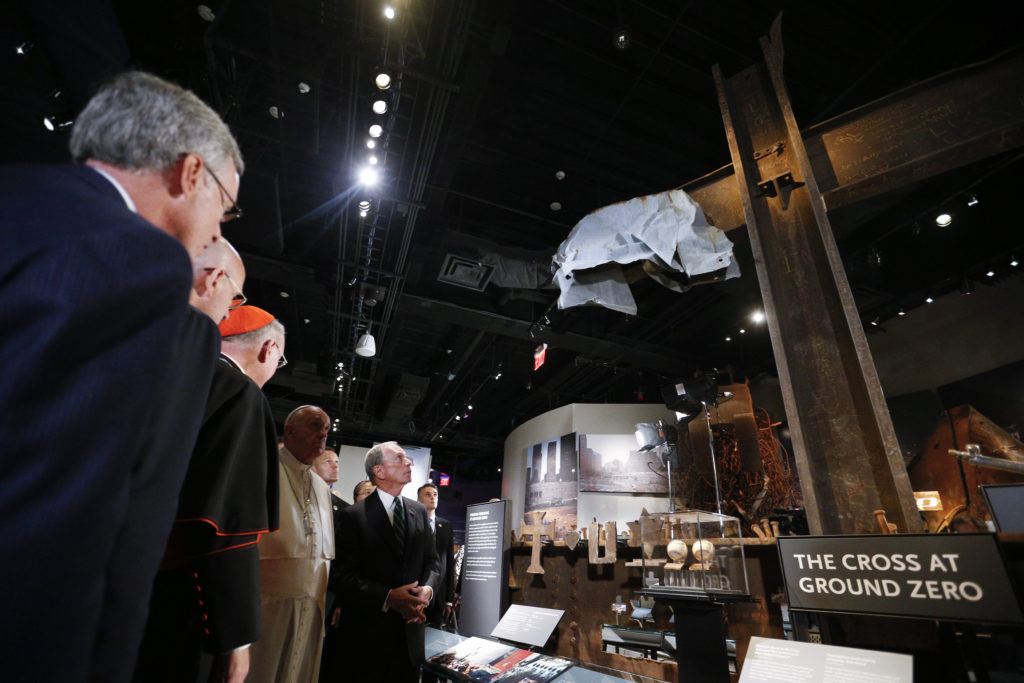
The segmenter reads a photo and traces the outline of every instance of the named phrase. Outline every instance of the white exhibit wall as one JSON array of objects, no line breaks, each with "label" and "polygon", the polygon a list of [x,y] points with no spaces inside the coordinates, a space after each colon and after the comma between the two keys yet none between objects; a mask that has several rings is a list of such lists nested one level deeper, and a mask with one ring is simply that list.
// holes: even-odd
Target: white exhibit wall
[{"label": "white exhibit wall", "polygon": [[[526,482],[526,450],[532,445],[554,439],[568,433],[587,434],[633,434],[637,423],[661,420],[674,424],[674,413],[661,404],[570,404],[533,418],[511,432],[505,442],[502,487],[502,498],[508,501],[511,511],[512,527],[517,530],[524,513]],[[580,492],[578,500],[578,522],[581,527],[587,525],[595,518],[601,523],[616,521],[620,532],[626,529],[625,522],[636,520],[644,507],[651,512],[668,510],[668,497],[664,495],[647,495],[624,493]]]}]

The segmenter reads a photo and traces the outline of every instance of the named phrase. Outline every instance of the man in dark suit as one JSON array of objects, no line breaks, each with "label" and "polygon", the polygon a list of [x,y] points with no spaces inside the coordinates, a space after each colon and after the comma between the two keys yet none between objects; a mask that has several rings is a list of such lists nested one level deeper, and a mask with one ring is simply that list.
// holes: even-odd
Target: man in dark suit
[{"label": "man in dark suit", "polygon": [[364,464],[366,473],[378,488],[372,495],[340,512],[336,560],[339,564],[339,593],[343,620],[348,624],[351,635],[346,644],[346,662],[352,667],[350,680],[378,680],[396,683],[417,681],[424,653],[424,611],[434,597],[438,579],[438,557],[424,506],[416,501],[401,496],[402,489],[411,479],[412,463],[397,442],[386,442],[369,449]]},{"label": "man in dark suit", "polygon": [[437,597],[426,609],[427,624],[439,628],[450,620],[454,605],[455,591],[453,530],[451,522],[435,514],[438,503],[438,487],[432,482],[427,482],[418,489],[417,498],[427,510],[429,523],[434,533],[440,568],[439,573],[440,577],[437,588]]},{"label": "man in dark suit", "polygon": [[[177,496],[197,434],[216,359],[218,334],[213,321],[188,305],[194,275],[190,258],[220,237],[220,222],[234,207],[242,164],[237,145],[220,118],[191,93],[147,74],[129,73],[105,85],[77,118],[70,145],[76,166],[12,166],[0,169],[0,353],[7,361],[0,384],[0,553],[0,584],[8,588],[5,609],[14,616],[0,625],[0,660],[5,680],[122,682],[131,678],[151,587],[176,508]],[[54,450],[53,444],[74,444],[75,448]]]}]

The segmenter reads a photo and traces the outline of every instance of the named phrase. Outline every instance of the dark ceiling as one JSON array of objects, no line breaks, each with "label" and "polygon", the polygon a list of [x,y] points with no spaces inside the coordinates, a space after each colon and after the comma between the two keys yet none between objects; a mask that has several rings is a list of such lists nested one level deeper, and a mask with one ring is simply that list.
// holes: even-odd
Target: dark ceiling
[{"label": "dark ceiling", "polygon": [[[798,123],[804,128],[938,73],[992,56],[1019,43],[1017,24],[1000,3],[835,2],[562,0],[395,0],[396,19],[385,20],[382,0],[223,0],[207,2],[213,21],[202,18],[195,2],[128,0],[113,5],[117,24],[103,22],[102,2],[91,0],[67,18],[48,3],[25,3],[1,36],[12,45],[35,39],[38,56],[4,57],[4,89],[28,88],[39,94],[2,128],[9,158],[59,158],[63,136],[43,131],[31,106],[49,106],[40,83],[53,83],[76,96],[121,59],[115,41],[100,40],[120,26],[132,63],[191,87],[222,114],[239,139],[247,165],[239,200],[247,216],[225,228],[246,259],[248,299],[276,314],[288,326],[287,365],[266,388],[279,418],[301,403],[317,403],[339,420],[341,440],[357,444],[389,438],[433,447],[436,461],[479,458],[493,468],[508,432],[529,417],[571,402],[660,402],[660,383],[704,368],[730,369],[737,379],[775,371],[767,331],[747,320],[761,300],[744,228],[730,232],[744,276],[676,294],[645,278],[632,285],[639,310],[635,317],[593,307],[559,310],[548,282],[550,257],[577,221],[598,207],[682,185],[730,162],[711,72],[718,63],[728,77],[760,59],[759,39],[782,9],[786,76]],[[1015,156],[993,158],[836,213],[831,217],[863,319],[885,318],[956,288],[967,277],[982,284],[1014,275],[1006,266],[987,279],[988,268],[1005,264],[1021,243],[1011,205],[1023,165]],[[512,284],[495,272],[481,291],[438,280],[445,268],[467,278],[480,274],[481,262],[521,269],[527,280]],[[356,173],[369,157],[367,129],[375,121],[385,128],[375,150],[383,178],[373,189],[359,186]],[[364,360],[352,352],[367,323],[377,342],[377,356]],[[946,231],[936,229],[932,212],[949,202],[958,220]],[[96,54],[75,69],[61,67],[77,43]],[[389,71],[395,82],[384,94],[373,83],[378,70]],[[547,342],[547,364],[533,371],[533,349]],[[620,51],[612,38],[623,27],[630,40]],[[389,109],[375,116],[370,106],[381,94]],[[964,201],[972,191],[981,201],[969,210]],[[372,202],[366,217],[357,210],[363,199]]]}]

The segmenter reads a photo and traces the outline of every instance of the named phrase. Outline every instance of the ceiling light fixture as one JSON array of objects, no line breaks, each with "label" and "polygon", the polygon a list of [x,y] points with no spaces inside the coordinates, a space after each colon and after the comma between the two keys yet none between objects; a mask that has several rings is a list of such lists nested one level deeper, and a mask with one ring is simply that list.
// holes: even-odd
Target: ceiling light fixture
[{"label": "ceiling light fixture", "polygon": [[275,119],[283,119],[284,115],[283,111],[276,106],[271,106],[268,108],[268,112],[271,117]]},{"label": "ceiling light fixture", "polygon": [[549,208],[553,211],[559,211],[562,209],[562,205],[560,202],[554,201],[549,206]]},{"label": "ceiling light fixture", "polygon": [[15,47],[15,51],[17,55],[24,55],[34,47],[34,44],[30,41],[25,41]]},{"label": "ceiling light fixture", "polygon": [[375,100],[372,105],[372,111],[376,114],[381,115],[387,112],[387,103],[383,100]]},{"label": "ceiling light fixture", "polygon": [[300,94],[307,94],[311,91],[311,87],[308,83],[304,82],[300,82],[296,85]]},{"label": "ceiling light fixture", "polygon": [[1020,264],[1015,256],[1011,256],[1011,261],[1010,259],[1009,265],[1012,267],[1016,267]]},{"label": "ceiling light fixture", "polygon": [[290,294],[286,291],[280,291],[279,294],[281,298],[289,298]]},{"label": "ceiling light fixture", "polygon": [[378,182],[379,178],[376,169],[365,167],[359,170],[359,182],[365,186],[373,186]]},{"label": "ceiling light fixture", "polygon": [[753,313],[750,317],[751,321],[757,324],[762,324],[765,320],[765,315],[763,311],[758,310]]},{"label": "ceiling light fixture", "polygon": [[203,4],[197,5],[197,12],[201,19],[208,22],[212,22],[215,20],[216,16],[212,9],[208,6]]},{"label": "ceiling light fixture", "polygon": [[991,278],[995,276],[995,271],[991,270],[990,270],[986,272],[986,277],[987,277]]},{"label": "ceiling light fixture", "polygon": [[740,334],[745,334],[746,330],[742,328],[739,331]]},{"label": "ceiling light fixture", "polygon": [[555,178],[560,181],[565,179],[566,175],[565,171],[559,170],[555,172]]},{"label": "ceiling light fixture", "polygon": [[359,216],[364,218],[367,217],[368,213],[368,211],[366,210],[360,210],[359,212]]},{"label": "ceiling light fixture", "polygon": [[376,346],[374,336],[368,331],[361,335],[355,347],[355,354],[365,358],[373,357],[376,352]]},{"label": "ceiling light fixture", "polygon": [[731,342],[732,339],[731,336],[727,336],[723,339],[727,342]]},{"label": "ceiling light fixture", "polygon": [[934,299],[930,296],[925,299],[925,303],[928,304],[929,304],[933,303]]},{"label": "ceiling light fixture", "polygon": [[906,314],[905,310],[902,308],[901,308],[897,311],[897,315],[902,317],[903,316],[907,315]]},{"label": "ceiling light fixture", "polygon": [[378,163],[378,157],[375,155],[370,155],[368,162],[372,165],[377,165]]},{"label": "ceiling light fixture", "polygon": [[386,19],[391,20],[395,19],[396,14],[395,10],[392,6],[388,5],[383,8],[383,15]]},{"label": "ceiling light fixture", "polygon": [[937,226],[942,227],[948,227],[952,223],[953,219],[952,214],[945,212],[938,214],[935,218],[935,222]]},{"label": "ceiling light fixture", "polygon": [[43,118],[43,124],[46,129],[53,132],[69,127],[73,124],[73,120],[59,115],[52,116],[48,116]]},{"label": "ceiling light fixture", "polygon": [[372,149],[376,148],[376,142],[372,139],[367,139],[366,144],[367,148]]},{"label": "ceiling light fixture", "polygon": [[617,27],[613,33],[613,44],[616,49],[620,51],[624,51],[628,48],[631,42],[631,33],[628,27],[624,25]]},{"label": "ceiling light fixture", "polygon": [[[369,200],[363,200],[359,202],[358,207],[360,211],[368,211],[371,205]],[[356,284],[355,283],[355,278],[348,284],[352,285]]]},{"label": "ceiling light fixture", "polygon": [[378,124],[374,124],[369,127],[369,135],[373,138],[377,138],[381,136],[383,132],[382,126]]},{"label": "ceiling light fixture", "polygon": [[979,202],[977,195],[972,193],[972,194],[968,195],[967,206],[972,207],[978,204]]},{"label": "ceiling light fixture", "polygon": [[968,295],[972,294],[975,290],[974,283],[968,278],[963,278],[958,288],[959,292],[963,295]]},{"label": "ceiling light fixture", "polygon": [[385,72],[381,72],[376,76],[375,81],[376,86],[381,90],[386,90],[390,88],[391,84],[391,79],[390,75]]}]

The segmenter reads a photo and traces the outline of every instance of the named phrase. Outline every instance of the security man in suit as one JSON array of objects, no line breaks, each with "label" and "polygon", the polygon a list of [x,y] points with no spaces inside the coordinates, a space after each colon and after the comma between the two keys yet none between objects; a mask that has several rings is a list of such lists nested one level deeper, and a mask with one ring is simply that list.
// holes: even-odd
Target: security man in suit
[{"label": "security man in suit", "polygon": [[436,547],[430,530],[426,508],[421,503],[401,496],[402,488],[411,481],[412,463],[397,442],[386,442],[369,449],[364,462],[365,472],[378,489],[365,499],[343,510],[339,517],[337,560],[339,564],[339,593],[343,620],[353,625],[346,649],[346,660],[352,668],[350,679],[416,683],[424,656],[424,636],[425,610],[434,597],[439,577]]},{"label": "security man in suit", "polygon": [[426,482],[417,491],[417,498],[427,510],[430,525],[434,535],[440,566],[439,573],[440,577],[437,589],[438,598],[429,605],[426,610],[427,624],[439,628],[450,620],[454,605],[455,590],[453,529],[450,521],[435,515],[438,502],[438,487],[432,482]]}]

